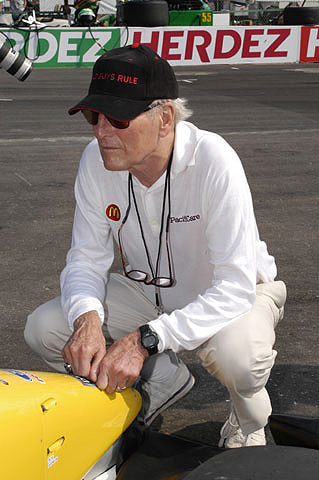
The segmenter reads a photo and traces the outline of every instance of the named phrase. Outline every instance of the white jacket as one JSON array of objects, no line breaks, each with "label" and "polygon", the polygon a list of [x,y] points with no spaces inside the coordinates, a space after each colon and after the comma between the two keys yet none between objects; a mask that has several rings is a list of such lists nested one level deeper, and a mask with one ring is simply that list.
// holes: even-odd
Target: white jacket
[{"label": "white jacket", "polygon": [[[149,323],[160,337],[159,350],[171,349],[175,351],[196,348],[230,322],[248,311],[254,302],[256,283],[273,281],[276,275],[276,267],[273,257],[268,254],[266,244],[259,239],[250,192],[242,165],[236,153],[220,136],[197,128],[189,122],[178,122],[176,132],[170,184],[171,194],[171,217],[169,238],[175,283],[172,287],[160,289],[165,313]],[[113,236],[117,242],[118,230],[128,205],[128,172],[105,170],[97,142],[93,140],[86,148],[82,157],[75,185],[76,207],[73,230],[72,246],[67,255],[67,264],[61,275],[62,307],[71,328],[75,319],[80,315],[91,310],[97,310],[102,323],[104,319],[103,303],[107,286],[108,273],[113,261]],[[134,178],[134,190],[148,248],[154,265],[157,255],[165,177],[165,173],[149,189]],[[132,268],[149,272],[149,268],[133,201],[130,214],[120,233],[127,258]],[[160,276],[168,276],[168,265],[164,235],[163,237],[160,267]],[[139,284],[154,303],[154,287]]]}]

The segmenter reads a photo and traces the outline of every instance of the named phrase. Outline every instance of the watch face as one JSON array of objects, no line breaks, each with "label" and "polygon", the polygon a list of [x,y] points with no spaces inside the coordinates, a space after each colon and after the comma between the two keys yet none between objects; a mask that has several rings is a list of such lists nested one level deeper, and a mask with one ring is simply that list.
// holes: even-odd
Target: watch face
[{"label": "watch face", "polygon": [[142,343],[144,347],[146,349],[155,345],[156,345],[156,339],[154,335],[151,334],[143,337],[143,341]]}]

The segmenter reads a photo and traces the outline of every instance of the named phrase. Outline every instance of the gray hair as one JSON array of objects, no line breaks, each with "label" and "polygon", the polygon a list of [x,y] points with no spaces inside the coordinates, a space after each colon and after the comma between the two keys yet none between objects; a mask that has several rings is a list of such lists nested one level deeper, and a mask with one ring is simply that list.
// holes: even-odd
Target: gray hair
[{"label": "gray hair", "polygon": [[[175,115],[175,126],[179,121],[186,120],[192,116],[193,112],[187,105],[187,101],[188,102],[186,98],[179,98],[175,99],[166,99],[156,100],[150,105],[156,107],[162,105],[163,105],[168,102],[170,102],[174,105]],[[152,108],[154,109],[150,110],[150,115],[154,110],[158,110],[156,108]]]},{"label": "gray hair", "polygon": [[187,103],[188,102],[186,98],[178,98],[171,101],[173,102],[175,109],[175,126],[179,121],[186,120],[192,116],[193,112],[188,106]]}]

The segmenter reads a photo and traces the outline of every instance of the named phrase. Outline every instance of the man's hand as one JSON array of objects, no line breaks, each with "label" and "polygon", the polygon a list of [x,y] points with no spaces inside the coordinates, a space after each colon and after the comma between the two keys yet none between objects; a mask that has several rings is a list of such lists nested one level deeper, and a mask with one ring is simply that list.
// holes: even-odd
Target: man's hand
[{"label": "man's hand", "polygon": [[63,357],[66,363],[70,363],[74,374],[87,378],[95,383],[97,379],[97,374],[100,362],[105,355],[106,351],[105,339],[101,327],[101,323],[97,311],[90,311],[78,317],[74,323],[74,331],[65,346],[62,352]]},{"label": "man's hand", "polygon": [[126,387],[131,386],[138,377],[142,368],[145,358],[149,357],[147,350],[144,349],[140,343],[140,333],[138,329],[128,335],[116,341],[107,351],[104,357],[100,363],[96,385],[101,389],[105,389],[107,393],[111,393],[124,390]]}]

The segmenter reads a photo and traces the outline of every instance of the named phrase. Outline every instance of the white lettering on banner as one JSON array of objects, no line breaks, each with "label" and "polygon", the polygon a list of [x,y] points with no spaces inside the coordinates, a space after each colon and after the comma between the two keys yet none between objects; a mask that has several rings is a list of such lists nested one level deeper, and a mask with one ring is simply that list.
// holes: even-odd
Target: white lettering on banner
[{"label": "white lettering on banner", "polygon": [[11,39],[9,40],[13,40],[14,44],[14,49],[17,51],[19,51],[23,49],[25,41],[23,35],[17,32],[7,31],[6,30],[6,35]]},{"label": "white lettering on banner", "polygon": [[60,41],[58,55],[58,63],[77,63],[80,59],[80,55],[68,55],[68,52],[78,50],[78,43],[74,42],[70,43],[70,40],[75,39],[82,39],[83,31],[76,31],[72,32],[68,31],[69,32],[60,32]]},{"label": "white lettering on banner", "polygon": [[30,32],[27,55],[29,59],[34,61],[36,59],[37,55],[38,44],[38,40],[36,32]]},{"label": "white lettering on banner", "polygon": [[313,58],[319,55],[317,53],[319,45],[319,29],[310,29],[309,39],[308,42],[307,57],[309,58]]},{"label": "white lettering on banner", "polygon": [[[29,52],[30,52],[33,47],[33,52],[32,57],[29,54],[29,58],[33,58],[35,58],[34,63],[45,63],[50,61],[55,55],[57,51],[58,47],[58,42],[54,35],[48,32],[43,31],[39,33],[39,40],[35,34],[31,41],[31,35],[29,42]],[[48,47],[45,53],[41,54],[43,50],[43,41],[47,41]],[[41,41],[41,47],[38,52],[39,56],[37,59],[36,57],[37,55],[38,41]]]},{"label": "white lettering on banner", "polygon": [[[95,63],[95,62],[99,56],[100,57],[101,53],[97,55],[97,54],[101,49],[101,45],[105,46],[112,36],[112,32],[109,31],[105,32],[98,31],[98,32],[94,31],[94,37],[95,41],[93,44],[87,51],[83,56],[83,61],[84,63],[89,62]],[[88,32],[86,32],[85,36],[86,40],[88,38],[92,38],[91,34]]]},{"label": "white lettering on banner", "polygon": [[298,51],[300,27],[257,27],[190,27],[186,29],[182,27],[170,27],[154,29],[133,28],[129,29],[129,43],[139,42],[148,45],[169,61],[173,65],[199,65],[207,63],[237,63],[254,62],[258,63],[289,62],[296,62],[298,58]]},{"label": "white lettering on banner", "polygon": [[60,64],[67,64],[71,66],[80,65],[84,63],[92,66],[100,55],[103,48],[107,49],[107,44],[112,40],[112,36],[117,33],[115,28],[106,30],[97,29],[94,33],[94,40],[87,29],[66,30],[56,29],[50,31],[30,32],[21,33],[16,31],[7,31],[6,35],[10,38],[16,50],[25,55],[35,64],[42,67],[47,63],[51,66],[57,66]]}]

